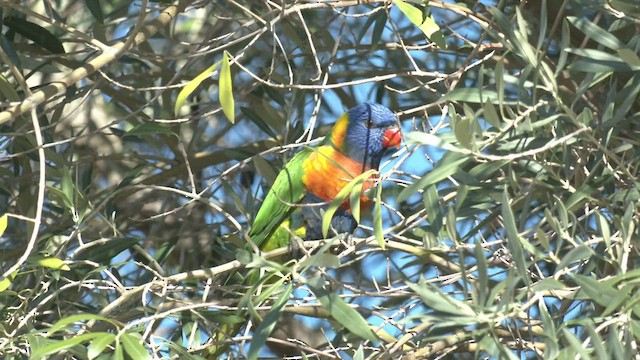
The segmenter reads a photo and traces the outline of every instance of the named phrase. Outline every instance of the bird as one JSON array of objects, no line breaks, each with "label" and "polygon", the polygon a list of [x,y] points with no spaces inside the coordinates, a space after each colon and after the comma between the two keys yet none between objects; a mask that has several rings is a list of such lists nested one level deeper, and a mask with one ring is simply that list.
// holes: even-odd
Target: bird
[{"label": "bird", "polygon": [[[252,242],[263,252],[291,245],[291,234],[306,240],[322,239],[322,210],[326,210],[328,205],[349,182],[358,176],[370,170],[377,170],[385,152],[391,148],[399,148],[403,139],[396,115],[385,106],[375,103],[363,103],[348,110],[336,121],[331,130],[319,145],[305,148],[296,154],[281,170],[258,211],[248,234]],[[336,211],[331,221],[332,235],[343,233],[352,233],[358,225],[350,209],[349,201],[345,201]],[[361,208],[366,209],[373,201],[363,193],[373,186],[376,174],[362,185]]]},{"label": "bird", "polygon": [[[385,106],[375,103],[363,103],[350,109],[338,118],[328,135],[316,146],[305,147],[292,158],[279,173],[258,211],[248,234],[252,242],[262,251],[268,251],[283,247],[293,248],[292,236],[297,236],[305,240],[316,240],[322,238],[322,210],[326,210],[327,206],[351,180],[370,170],[378,170],[382,157],[387,150],[394,147],[399,148],[402,140],[402,134],[395,114]],[[344,233],[352,234],[358,224],[351,212],[349,200],[338,207],[331,221],[332,235]],[[220,324],[220,329],[211,338],[216,342],[221,342],[239,331],[243,323]],[[373,202],[363,193],[374,185],[374,181],[365,181],[362,185],[362,192],[360,197],[361,209],[365,209]],[[218,358],[228,346],[228,342],[209,348],[210,358]],[[240,282],[254,285],[258,280],[255,272]],[[226,283],[232,282],[230,275]]]}]

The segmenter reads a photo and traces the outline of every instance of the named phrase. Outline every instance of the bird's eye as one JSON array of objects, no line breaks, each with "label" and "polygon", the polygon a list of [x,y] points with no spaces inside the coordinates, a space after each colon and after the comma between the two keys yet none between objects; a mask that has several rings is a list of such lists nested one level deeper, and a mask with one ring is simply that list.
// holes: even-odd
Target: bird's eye
[{"label": "bird's eye", "polygon": [[367,118],[366,125],[368,128],[372,128],[374,126],[372,120],[369,118],[368,120]]}]

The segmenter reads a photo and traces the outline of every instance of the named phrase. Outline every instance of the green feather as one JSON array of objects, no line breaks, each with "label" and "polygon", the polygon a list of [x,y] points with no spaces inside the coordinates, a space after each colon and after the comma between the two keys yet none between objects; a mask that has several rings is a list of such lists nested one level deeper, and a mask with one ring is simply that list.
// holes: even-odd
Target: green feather
[{"label": "green feather", "polygon": [[[289,204],[297,204],[302,200],[305,194],[305,190],[302,178],[304,174],[303,164],[306,159],[313,153],[313,149],[304,149],[293,157],[278,175],[272,187],[268,193],[254,220],[253,225],[249,232],[249,236],[252,240],[259,248],[263,249],[267,248],[274,249],[288,244],[289,239],[283,236],[271,237],[278,228],[289,216],[294,208]],[[278,244],[272,244],[273,241],[278,242]],[[268,239],[267,243],[264,242]]]}]

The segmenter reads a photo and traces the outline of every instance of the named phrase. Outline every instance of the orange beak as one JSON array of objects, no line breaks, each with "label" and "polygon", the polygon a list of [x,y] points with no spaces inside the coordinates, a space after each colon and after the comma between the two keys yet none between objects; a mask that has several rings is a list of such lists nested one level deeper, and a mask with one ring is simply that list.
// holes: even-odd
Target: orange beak
[{"label": "orange beak", "polygon": [[382,144],[384,148],[394,147],[399,148],[402,140],[401,132],[399,127],[395,126],[385,130]]}]

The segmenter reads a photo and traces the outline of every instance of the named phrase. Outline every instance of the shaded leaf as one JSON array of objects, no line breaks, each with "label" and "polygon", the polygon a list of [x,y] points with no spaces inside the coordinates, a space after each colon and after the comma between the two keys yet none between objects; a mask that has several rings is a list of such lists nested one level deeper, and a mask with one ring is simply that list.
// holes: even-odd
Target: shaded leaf
[{"label": "shaded leaf", "polygon": [[4,18],[4,24],[14,31],[31,40],[38,45],[54,54],[65,54],[65,49],[59,39],[48,30],[41,26],[18,17],[11,16]]},{"label": "shaded leaf", "polygon": [[275,301],[271,308],[255,331],[249,348],[248,359],[257,359],[260,351],[266,343],[269,336],[274,330],[281,315],[283,309],[290,297],[293,291],[292,285],[288,284],[280,295]]}]

